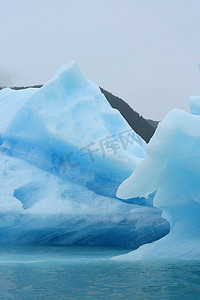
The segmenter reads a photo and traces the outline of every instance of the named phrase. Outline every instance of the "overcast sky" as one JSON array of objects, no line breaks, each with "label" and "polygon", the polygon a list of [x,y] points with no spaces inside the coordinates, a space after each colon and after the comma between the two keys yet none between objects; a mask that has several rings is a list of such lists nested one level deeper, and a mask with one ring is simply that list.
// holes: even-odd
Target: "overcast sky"
[{"label": "overcast sky", "polygon": [[111,92],[121,97],[137,111],[145,117],[154,119],[161,120],[170,109],[177,108],[188,110],[188,95],[200,95],[200,74],[197,65],[200,59],[200,0],[194,0],[70,0],[0,0],[0,85],[27,85],[44,83],[53,75],[60,66],[72,60],[76,61],[86,77]]}]

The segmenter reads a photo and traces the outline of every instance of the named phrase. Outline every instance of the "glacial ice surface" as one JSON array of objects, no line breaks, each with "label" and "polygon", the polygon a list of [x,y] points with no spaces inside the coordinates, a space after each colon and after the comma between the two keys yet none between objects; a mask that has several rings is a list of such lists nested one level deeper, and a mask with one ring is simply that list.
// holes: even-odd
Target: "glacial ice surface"
[{"label": "glacial ice surface", "polygon": [[200,115],[200,96],[190,96],[189,101],[190,110],[192,114],[196,115]]},{"label": "glacial ice surface", "polygon": [[152,199],[155,194],[150,194],[150,200],[141,199],[128,199],[124,202],[116,198],[116,192],[120,183],[127,178],[136,167],[146,156],[146,144],[129,126],[117,110],[112,109],[97,85],[85,79],[76,64],[72,62],[58,70],[51,80],[39,89],[28,89],[17,91],[9,89],[3,89],[0,93],[0,226],[0,243],[76,244],[103,245],[112,245],[136,248],[145,243],[154,241],[169,232],[169,224],[161,216],[161,210],[152,207]]},{"label": "glacial ice surface", "polygon": [[193,115],[181,110],[174,110],[168,113],[164,120],[160,123],[156,132],[147,147],[147,156],[128,179],[123,182],[118,189],[117,196],[121,198],[137,197],[153,191],[158,190],[154,199],[154,205],[159,208],[163,209],[163,215],[170,223],[170,233],[164,237],[150,244],[143,245],[136,250],[126,255],[115,258],[122,260],[157,259],[186,259],[191,260],[200,259],[200,158],[200,119],[198,106],[200,102],[197,98],[192,98],[190,104]]}]

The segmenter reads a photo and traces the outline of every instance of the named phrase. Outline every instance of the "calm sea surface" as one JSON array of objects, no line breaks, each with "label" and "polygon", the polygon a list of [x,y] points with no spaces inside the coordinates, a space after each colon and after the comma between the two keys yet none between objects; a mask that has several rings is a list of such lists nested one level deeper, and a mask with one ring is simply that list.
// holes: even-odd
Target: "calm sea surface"
[{"label": "calm sea surface", "polygon": [[104,247],[95,247],[73,246],[68,247],[50,246],[0,246],[0,299],[6,300],[11,299],[18,300],[45,299],[93,299],[154,299],[200,299],[200,262],[189,261],[185,262],[181,261],[155,262],[121,262],[109,260],[110,257],[128,252],[129,250]]}]

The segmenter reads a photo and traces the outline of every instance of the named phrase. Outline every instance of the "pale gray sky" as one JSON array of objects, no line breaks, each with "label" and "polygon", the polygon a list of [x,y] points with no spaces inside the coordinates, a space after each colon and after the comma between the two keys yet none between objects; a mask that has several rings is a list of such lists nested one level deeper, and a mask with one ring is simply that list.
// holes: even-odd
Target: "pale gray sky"
[{"label": "pale gray sky", "polygon": [[0,0],[0,85],[26,85],[43,83],[49,79],[60,66],[75,59],[86,77],[111,92],[121,97],[143,116],[154,119],[162,119],[169,110],[175,108],[180,108],[188,110],[188,95],[200,95],[200,75],[197,64],[200,59],[200,0],[70,0]]}]

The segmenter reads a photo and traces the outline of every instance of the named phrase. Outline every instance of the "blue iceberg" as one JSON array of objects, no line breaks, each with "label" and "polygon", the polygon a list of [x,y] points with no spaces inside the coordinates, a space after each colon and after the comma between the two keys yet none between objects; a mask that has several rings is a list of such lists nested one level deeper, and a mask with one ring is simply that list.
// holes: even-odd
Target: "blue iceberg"
[{"label": "blue iceberg", "polygon": [[153,191],[157,191],[154,201],[154,205],[163,210],[163,217],[170,222],[170,233],[161,239],[150,244],[142,246],[136,250],[124,256],[118,257],[115,259],[126,260],[153,259],[177,259],[200,260],[200,157],[200,115],[199,117],[200,98],[192,97],[190,100],[191,114],[181,110],[174,110],[168,113],[164,120],[160,123],[155,134],[147,147],[147,156],[128,179],[124,181],[118,189],[117,196],[121,198],[137,197]]},{"label": "blue iceberg", "polygon": [[116,197],[116,192],[119,186],[146,157],[146,143],[133,131],[122,117],[119,112],[111,107],[97,85],[91,82],[84,77],[74,61],[60,68],[50,81],[39,89],[28,89],[17,91],[5,89],[0,92],[0,181],[1,185],[0,194],[0,243],[76,244],[99,245],[110,245],[136,248],[145,243],[153,241],[164,236],[169,230],[169,224],[161,216],[161,210],[153,207],[151,202],[155,194],[150,194],[148,202],[145,198],[130,199],[123,201]]}]

